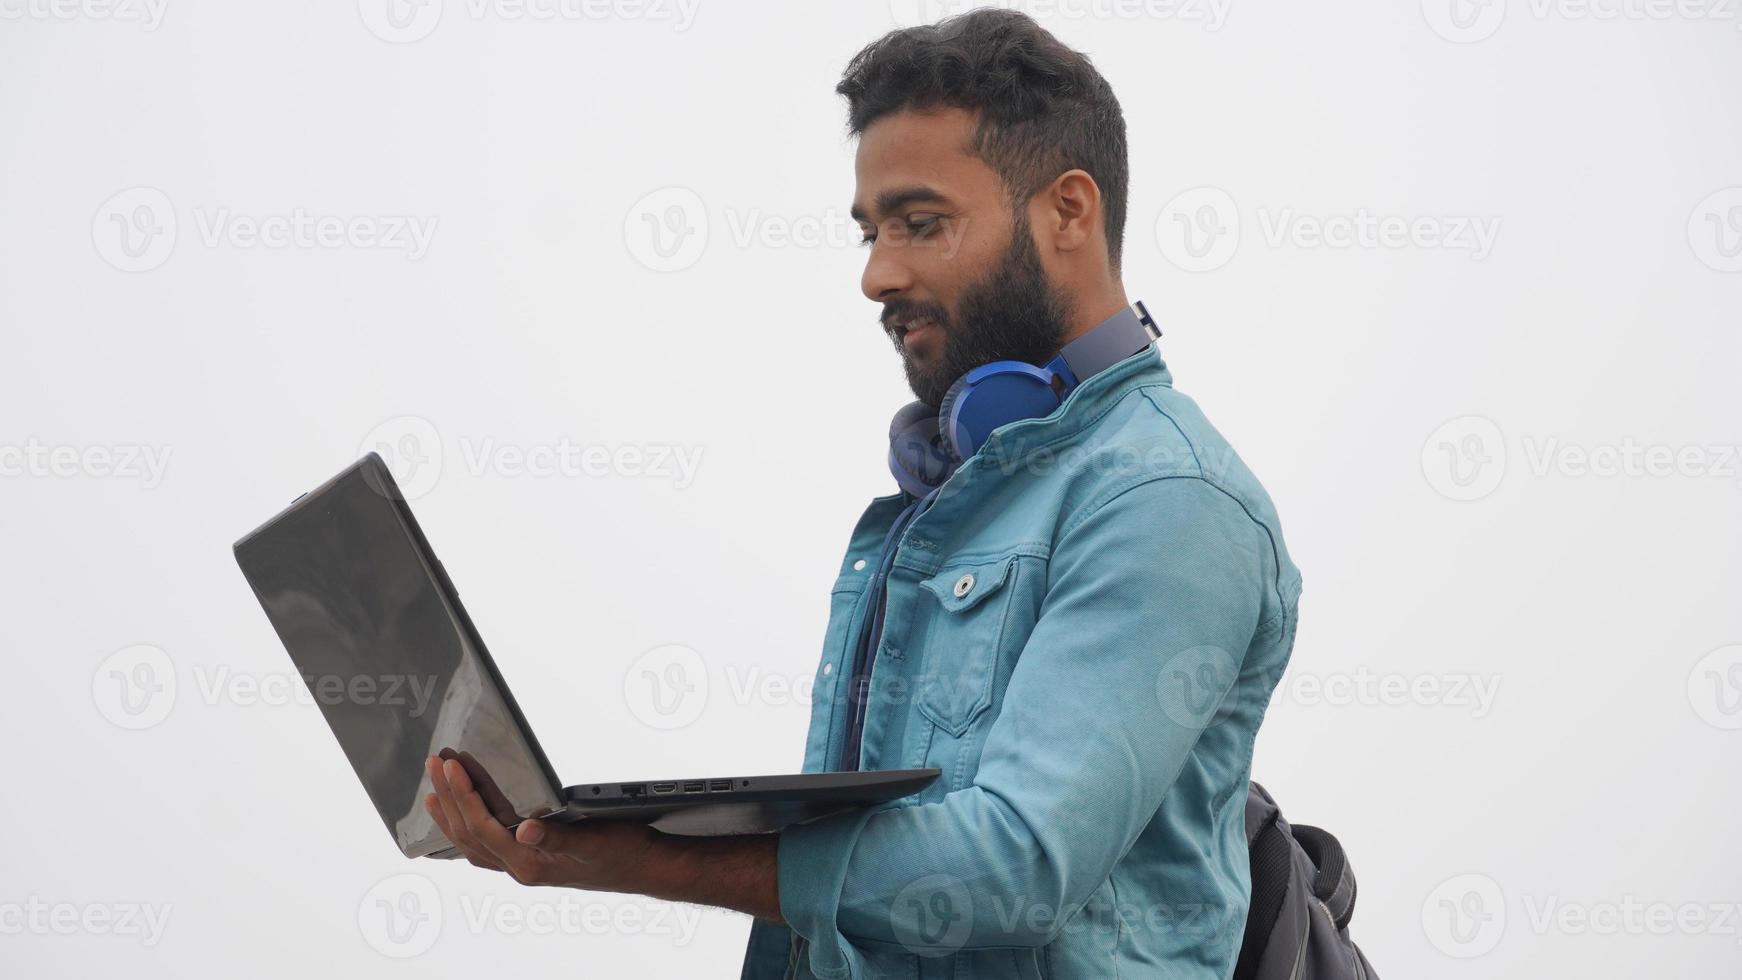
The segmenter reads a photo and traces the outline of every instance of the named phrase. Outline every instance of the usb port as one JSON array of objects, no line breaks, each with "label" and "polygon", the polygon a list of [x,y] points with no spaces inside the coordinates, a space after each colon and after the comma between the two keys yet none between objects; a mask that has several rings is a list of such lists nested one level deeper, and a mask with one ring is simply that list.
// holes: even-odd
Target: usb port
[{"label": "usb port", "polygon": [[698,793],[704,791],[704,783],[701,781],[691,781],[683,783],[683,791],[686,793]]},{"label": "usb port", "polygon": [[714,780],[709,783],[709,792],[729,791],[730,787],[730,780]]},{"label": "usb port", "polygon": [[668,783],[655,783],[651,785],[651,791],[655,794],[669,794],[674,792],[676,788],[676,784],[667,782]]}]

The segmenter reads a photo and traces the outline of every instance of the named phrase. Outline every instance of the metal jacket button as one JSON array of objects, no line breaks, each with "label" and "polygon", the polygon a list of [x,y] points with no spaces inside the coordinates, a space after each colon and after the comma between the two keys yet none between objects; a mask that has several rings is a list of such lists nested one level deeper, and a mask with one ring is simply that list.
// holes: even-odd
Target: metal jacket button
[{"label": "metal jacket button", "polygon": [[958,598],[965,597],[973,588],[975,581],[975,577],[971,574],[965,574],[957,580],[954,586],[954,595]]}]

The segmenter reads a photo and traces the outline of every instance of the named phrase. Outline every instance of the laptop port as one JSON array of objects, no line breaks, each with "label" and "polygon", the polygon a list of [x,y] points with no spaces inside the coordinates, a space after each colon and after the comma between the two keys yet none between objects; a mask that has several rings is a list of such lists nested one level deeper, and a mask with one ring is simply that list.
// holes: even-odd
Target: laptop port
[{"label": "laptop port", "polygon": [[645,784],[622,784],[620,787],[621,794],[626,797],[638,797],[645,794]]},{"label": "laptop port", "polygon": [[653,794],[669,794],[674,792],[676,788],[675,783],[655,783],[650,787]]},{"label": "laptop port", "polygon": [[730,787],[730,780],[714,780],[709,783],[709,792],[729,791]]},{"label": "laptop port", "polygon": [[691,781],[683,783],[683,791],[686,793],[699,793],[704,791],[704,783],[701,781]]}]

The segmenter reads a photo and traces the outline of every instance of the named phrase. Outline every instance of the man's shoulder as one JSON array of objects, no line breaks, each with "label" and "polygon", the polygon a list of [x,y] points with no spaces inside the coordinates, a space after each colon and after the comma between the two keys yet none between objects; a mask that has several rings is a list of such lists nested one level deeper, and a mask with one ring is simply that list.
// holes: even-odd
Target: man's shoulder
[{"label": "man's shoulder", "polygon": [[[1194,399],[1166,383],[1138,383],[1101,405],[1070,438],[1035,450],[1042,458],[1050,453],[1059,480],[1060,530],[1081,522],[1102,505],[1137,487],[1168,480],[1170,496],[1190,495],[1210,500],[1225,499],[1235,505],[1269,546],[1283,593],[1298,589],[1299,575],[1288,556],[1276,507],[1262,483],[1222,432],[1212,423]],[[1155,515],[1158,520],[1181,519],[1195,512],[1192,508],[1170,508]]]},{"label": "man's shoulder", "polygon": [[1259,523],[1276,524],[1275,509],[1261,482],[1225,436],[1211,422],[1194,399],[1166,383],[1133,384],[1111,400],[1099,406],[1069,440],[1037,450],[1042,454],[1054,454],[1067,476],[1108,489],[1175,477],[1195,480],[1238,501]]}]

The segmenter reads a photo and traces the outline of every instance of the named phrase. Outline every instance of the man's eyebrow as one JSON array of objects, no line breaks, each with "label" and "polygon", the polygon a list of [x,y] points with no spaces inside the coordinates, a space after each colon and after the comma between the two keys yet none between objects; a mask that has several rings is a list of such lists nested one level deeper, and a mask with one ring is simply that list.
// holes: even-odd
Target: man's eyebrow
[{"label": "man's eyebrow", "polygon": [[[880,214],[890,213],[908,204],[919,202],[926,203],[942,203],[948,200],[942,193],[926,185],[915,185],[907,187],[895,188],[880,192],[875,199],[874,210]],[[857,222],[869,222],[869,218],[862,207],[854,203],[850,210],[850,216]]]}]

